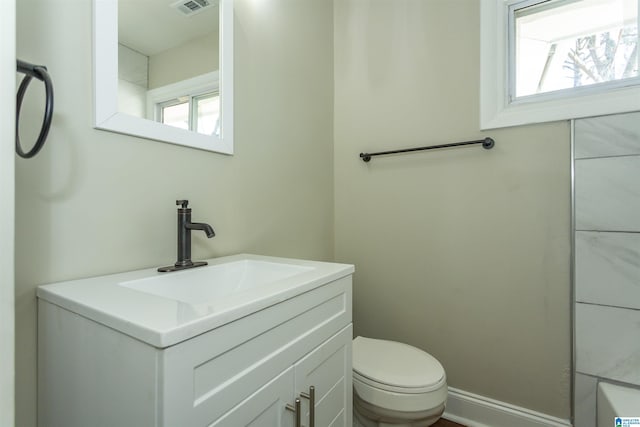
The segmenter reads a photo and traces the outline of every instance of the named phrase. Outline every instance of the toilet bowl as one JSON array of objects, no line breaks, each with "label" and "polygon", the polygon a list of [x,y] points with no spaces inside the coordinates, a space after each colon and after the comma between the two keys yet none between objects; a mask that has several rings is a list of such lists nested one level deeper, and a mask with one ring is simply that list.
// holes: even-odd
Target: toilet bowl
[{"label": "toilet bowl", "polygon": [[442,365],[430,354],[409,345],[397,342],[359,337],[353,339],[353,369],[354,413],[358,421],[365,427],[380,427],[384,426],[403,427],[427,427],[436,422],[444,411],[447,395],[446,375]]}]

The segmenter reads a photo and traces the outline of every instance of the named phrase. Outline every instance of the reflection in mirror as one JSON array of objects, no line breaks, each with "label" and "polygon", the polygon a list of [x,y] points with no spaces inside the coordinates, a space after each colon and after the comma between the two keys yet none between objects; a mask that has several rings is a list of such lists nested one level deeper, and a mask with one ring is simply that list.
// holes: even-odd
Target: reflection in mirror
[{"label": "reflection in mirror", "polygon": [[94,0],[94,58],[96,127],[103,129],[230,154],[233,152],[232,137],[232,19],[232,0],[98,0]]},{"label": "reflection in mirror", "polygon": [[[169,5],[163,0],[118,0],[118,111],[184,129],[206,134],[219,134],[219,95],[217,74],[218,68],[219,19],[217,2],[206,0],[185,0]],[[195,77],[200,77],[201,83],[196,85],[193,81]],[[149,22],[144,27],[139,22]]]}]

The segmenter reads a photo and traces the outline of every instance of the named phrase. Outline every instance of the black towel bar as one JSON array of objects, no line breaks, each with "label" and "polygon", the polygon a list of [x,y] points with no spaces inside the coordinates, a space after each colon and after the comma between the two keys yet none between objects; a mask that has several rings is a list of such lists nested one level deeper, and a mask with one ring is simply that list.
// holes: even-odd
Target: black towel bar
[{"label": "black towel bar", "polygon": [[482,144],[482,147],[486,149],[491,149],[495,145],[495,141],[492,138],[488,137],[486,139],[480,140],[471,141],[437,145],[413,148],[395,150],[372,153],[360,153],[360,158],[365,162],[369,162],[373,156],[377,156],[411,152],[435,149],[454,147],[471,145],[478,144]]}]

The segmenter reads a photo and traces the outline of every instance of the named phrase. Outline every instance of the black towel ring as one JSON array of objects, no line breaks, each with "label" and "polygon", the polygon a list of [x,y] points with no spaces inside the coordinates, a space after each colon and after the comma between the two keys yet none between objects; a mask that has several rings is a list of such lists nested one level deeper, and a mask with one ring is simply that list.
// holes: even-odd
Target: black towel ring
[{"label": "black towel ring", "polygon": [[[43,146],[47,137],[51,124],[53,112],[54,97],[52,81],[45,66],[35,65],[17,59],[17,71],[25,74],[17,93],[16,118],[16,151],[19,156],[23,158],[30,158],[36,155]],[[19,136],[19,124],[20,112],[23,99],[28,86],[33,77],[43,81],[45,86],[46,102],[43,121],[40,133],[34,145],[31,150],[25,153],[22,149]]]}]

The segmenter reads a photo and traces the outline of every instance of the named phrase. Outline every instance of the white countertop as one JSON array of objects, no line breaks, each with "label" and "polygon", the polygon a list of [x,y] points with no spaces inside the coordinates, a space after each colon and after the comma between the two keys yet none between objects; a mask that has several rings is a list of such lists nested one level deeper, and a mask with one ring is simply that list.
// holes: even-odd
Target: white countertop
[{"label": "white countertop", "polygon": [[162,297],[121,285],[125,282],[154,277],[175,277],[178,281],[191,271],[207,268],[209,266],[167,273],[159,273],[155,268],[69,281],[39,286],[36,293],[39,298],[131,336],[159,348],[165,348],[213,329],[237,319],[353,273],[353,265],[243,254],[205,260],[212,266],[246,259],[308,267],[309,269],[298,274],[251,289],[238,291],[215,300],[196,303]]}]

